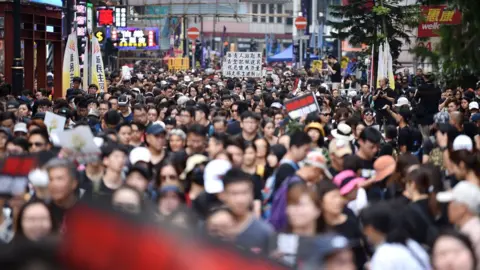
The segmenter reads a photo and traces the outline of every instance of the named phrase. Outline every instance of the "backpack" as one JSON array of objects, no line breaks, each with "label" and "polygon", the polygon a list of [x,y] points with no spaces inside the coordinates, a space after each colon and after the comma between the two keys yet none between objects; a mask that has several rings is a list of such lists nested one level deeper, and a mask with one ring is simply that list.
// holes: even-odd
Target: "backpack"
[{"label": "backpack", "polygon": [[[263,218],[267,220],[270,216],[270,211],[273,199],[275,199],[271,197],[275,188],[276,180],[276,176],[278,168],[275,171],[266,181],[264,189],[262,191],[263,207],[262,205],[263,211]],[[291,160],[281,160],[279,166],[283,164],[288,164],[294,168],[296,170],[300,169],[299,168],[299,167],[296,163]]]},{"label": "backpack", "polygon": [[287,224],[286,208],[287,206],[287,195],[289,186],[295,183],[304,181],[297,175],[292,175],[294,176],[287,177],[282,184],[278,189],[275,194],[271,205],[270,214],[268,221],[275,229],[277,231],[284,229]]}]

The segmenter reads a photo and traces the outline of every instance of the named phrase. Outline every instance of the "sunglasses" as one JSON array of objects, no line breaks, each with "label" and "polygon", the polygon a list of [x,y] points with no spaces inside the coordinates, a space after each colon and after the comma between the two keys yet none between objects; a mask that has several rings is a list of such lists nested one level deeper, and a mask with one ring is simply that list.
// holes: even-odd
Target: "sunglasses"
[{"label": "sunglasses", "polygon": [[33,142],[35,143],[28,143],[29,147],[35,146],[36,147],[42,147],[46,144],[38,142]]},{"label": "sunglasses", "polygon": [[365,113],[365,116],[373,116],[373,113],[372,113],[368,112],[370,113]]},{"label": "sunglasses", "polygon": [[327,116],[331,116],[331,114],[329,113],[321,113],[321,115],[327,117]]}]

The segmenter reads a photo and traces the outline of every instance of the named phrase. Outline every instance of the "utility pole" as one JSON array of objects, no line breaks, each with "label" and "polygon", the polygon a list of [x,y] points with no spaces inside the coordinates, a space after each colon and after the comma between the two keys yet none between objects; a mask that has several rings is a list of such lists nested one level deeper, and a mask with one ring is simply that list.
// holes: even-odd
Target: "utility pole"
[{"label": "utility pole", "polygon": [[23,74],[24,74],[23,60],[21,54],[21,4],[20,0],[14,0],[13,11],[14,30],[13,37],[13,42],[14,56],[12,70],[12,94],[15,96],[21,95],[20,94],[23,89],[24,78]]}]

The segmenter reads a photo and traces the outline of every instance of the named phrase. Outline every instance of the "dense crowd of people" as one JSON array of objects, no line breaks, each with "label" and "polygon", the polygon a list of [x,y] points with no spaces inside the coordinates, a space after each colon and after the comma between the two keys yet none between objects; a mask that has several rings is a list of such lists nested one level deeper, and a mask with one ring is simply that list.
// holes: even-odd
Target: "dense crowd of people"
[{"label": "dense crowd of people", "polygon": [[[83,201],[94,201],[133,215],[153,215],[159,223],[168,223],[186,230],[202,232],[245,251],[262,255],[297,270],[312,262],[317,269],[366,269],[377,270],[398,269],[479,270],[480,248],[480,83],[474,90],[457,87],[437,87],[434,77],[419,70],[413,76],[406,72],[398,74],[395,89],[390,89],[388,79],[380,78],[380,87],[376,89],[352,77],[338,79],[337,61],[332,57],[327,71],[334,81],[312,74],[277,68],[263,78],[223,78],[221,72],[211,70],[179,72],[135,70],[133,77],[126,77],[119,72],[110,73],[108,92],[100,93],[96,84],[82,90],[80,77],[75,79],[63,98],[51,100],[46,90],[23,91],[21,96],[7,96],[0,118],[0,155],[4,158],[25,154],[37,155],[40,164],[28,174],[29,182],[24,193],[0,199],[3,209],[0,213],[0,241],[10,245],[23,241],[35,242],[65,233],[69,212]],[[47,111],[66,118],[65,130],[88,125],[102,154],[86,163],[75,159],[75,151],[60,146],[44,121]],[[284,106],[289,100],[308,94],[315,95],[319,110],[292,120]]]}]

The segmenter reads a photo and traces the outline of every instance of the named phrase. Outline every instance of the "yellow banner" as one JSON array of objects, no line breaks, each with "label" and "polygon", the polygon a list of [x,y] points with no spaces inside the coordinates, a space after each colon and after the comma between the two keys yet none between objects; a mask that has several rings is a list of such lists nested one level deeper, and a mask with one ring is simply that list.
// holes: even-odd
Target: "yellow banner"
[{"label": "yellow banner", "polygon": [[95,37],[93,37],[91,47],[92,45],[92,51],[91,58],[92,56],[91,67],[91,78],[92,84],[93,84],[97,85],[100,92],[101,93],[106,92],[107,90],[105,75],[101,49],[98,39]]},{"label": "yellow banner", "polygon": [[311,70],[312,72],[319,71],[317,72],[322,72],[322,70],[323,64],[321,60],[314,60],[312,61]]},{"label": "yellow banner", "polygon": [[75,31],[69,35],[67,43],[65,50],[63,65],[62,78],[62,96],[65,97],[68,89],[72,87],[72,81],[74,77],[80,77],[80,73],[79,60],[77,42],[77,37]]}]

